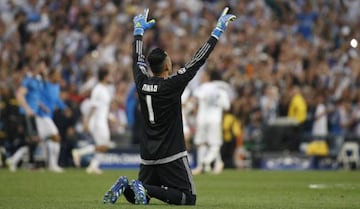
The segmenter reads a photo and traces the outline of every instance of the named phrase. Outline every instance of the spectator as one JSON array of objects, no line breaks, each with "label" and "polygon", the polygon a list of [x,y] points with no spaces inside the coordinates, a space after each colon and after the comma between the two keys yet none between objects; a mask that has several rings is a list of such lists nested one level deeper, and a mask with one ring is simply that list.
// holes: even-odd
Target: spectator
[{"label": "spectator", "polygon": [[265,124],[274,120],[277,118],[278,104],[278,91],[277,87],[273,86],[270,86],[265,89],[265,93],[260,99],[260,103],[262,114],[264,121]]},{"label": "spectator", "polygon": [[288,114],[288,118],[289,117],[295,120],[299,125],[300,126],[305,122],[307,113],[307,106],[304,98],[301,93],[300,89],[298,86],[294,86],[291,91],[291,98],[289,106]]},{"label": "spectator", "polygon": [[303,96],[298,86],[293,86],[293,87],[290,94],[291,98],[288,111],[288,117],[294,119],[297,123],[294,129],[294,131],[293,136],[289,136],[287,140],[288,144],[287,148],[293,151],[298,150],[299,146],[300,143],[303,137],[304,125],[305,119],[306,121],[307,111],[307,105]]},{"label": "spectator", "polygon": [[234,158],[235,149],[243,146],[242,141],[242,129],[240,121],[238,120],[234,114],[230,111],[226,111],[224,114],[223,121],[223,144],[221,148],[221,156],[224,162],[224,168],[233,168],[235,167]]},{"label": "spectator", "polygon": [[312,134],[315,138],[313,139],[320,139],[325,140],[327,135],[328,135],[328,118],[327,116],[328,112],[326,106],[324,102],[324,98],[323,93],[317,93],[315,100],[316,100],[316,107],[313,121],[314,119],[312,130]]}]

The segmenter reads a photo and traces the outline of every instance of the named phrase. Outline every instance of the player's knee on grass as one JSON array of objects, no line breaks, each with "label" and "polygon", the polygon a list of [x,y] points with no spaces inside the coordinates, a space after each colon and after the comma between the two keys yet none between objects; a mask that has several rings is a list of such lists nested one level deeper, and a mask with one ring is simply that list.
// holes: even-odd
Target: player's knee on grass
[{"label": "player's knee on grass", "polygon": [[173,188],[170,188],[162,186],[144,185],[147,190],[147,194],[151,197],[158,199],[169,204],[178,205],[195,205],[196,201],[196,196],[194,195],[189,191],[181,191],[177,189]]},{"label": "player's knee on grass", "polygon": [[184,193],[185,195],[185,199],[186,197],[185,201],[185,205],[195,205],[196,203],[196,195],[195,195],[188,193]]},{"label": "player's knee on grass", "polygon": [[[144,184],[144,186],[147,192],[147,202],[149,203],[150,199],[151,198],[149,197],[158,199],[169,204],[176,205],[195,205],[196,203],[196,195],[193,194],[189,191],[181,191],[177,189],[165,187],[163,186],[157,186]],[[133,203],[135,203],[134,194],[133,190],[132,190],[129,185],[124,192],[124,195],[128,202]]]}]

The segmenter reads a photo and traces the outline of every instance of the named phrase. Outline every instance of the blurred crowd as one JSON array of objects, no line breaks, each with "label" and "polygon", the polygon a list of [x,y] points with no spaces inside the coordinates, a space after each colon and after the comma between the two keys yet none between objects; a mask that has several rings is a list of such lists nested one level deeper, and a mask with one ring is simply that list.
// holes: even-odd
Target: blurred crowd
[{"label": "blurred crowd", "polygon": [[[78,138],[78,130],[76,125],[81,119],[81,104],[88,96],[96,81],[97,70],[104,65],[112,71],[115,93],[112,109],[114,121],[111,126],[114,133],[122,134],[136,125],[136,108],[132,102],[135,98],[133,89],[132,66],[133,16],[144,8],[149,6],[151,17],[157,20],[156,27],[144,35],[146,51],[156,47],[163,47],[171,57],[173,62],[173,68],[177,69],[184,65],[209,36],[216,23],[216,19],[225,6],[230,6],[230,13],[237,15],[237,19],[223,35],[204,68],[221,72],[223,80],[231,84],[234,94],[231,111],[241,123],[244,140],[251,140],[262,127],[277,118],[288,116],[289,105],[295,92],[304,98],[306,107],[306,116],[303,122],[303,131],[311,134],[316,106],[321,102],[326,108],[328,134],[360,136],[360,58],[357,43],[360,38],[360,0],[320,0],[316,1],[304,0],[231,0],[227,1],[205,0],[161,0],[157,1],[123,0],[2,0],[0,6],[0,97],[3,104],[4,99],[14,98],[14,93],[21,83],[23,76],[37,66],[38,60],[45,60],[49,69],[58,70],[61,74],[61,97],[70,108],[72,113],[60,113],[55,116],[55,121],[60,130],[64,146]],[[200,84],[196,78],[189,86],[191,91]]]}]

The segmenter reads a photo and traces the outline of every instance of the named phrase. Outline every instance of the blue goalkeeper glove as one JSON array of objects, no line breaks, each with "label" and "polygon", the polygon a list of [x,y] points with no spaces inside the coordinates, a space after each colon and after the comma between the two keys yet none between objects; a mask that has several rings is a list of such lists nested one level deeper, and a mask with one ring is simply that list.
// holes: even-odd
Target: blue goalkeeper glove
[{"label": "blue goalkeeper glove", "polygon": [[142,14],[136,15],[133,20],[134,26],[134,30],[133,34],[136,35],[143,35],[145,31],[146,30],[154,26],[155,24],[155,20],[153,19],[149,21],[147,21],[149,10],[150,9],[144,9],[144,13]]},{"label": "blue goalkeeper glove", "polygon": [[231,14],[227,14],[227,13],[229,9],[227,6],[223,11],[221,15],[218,20],[216,27],[213,30],[211,34],[211,35],[217,39],[219,39],[221,35],[225,30],[229,22],[234,20],[236,17],[236,16]]}]

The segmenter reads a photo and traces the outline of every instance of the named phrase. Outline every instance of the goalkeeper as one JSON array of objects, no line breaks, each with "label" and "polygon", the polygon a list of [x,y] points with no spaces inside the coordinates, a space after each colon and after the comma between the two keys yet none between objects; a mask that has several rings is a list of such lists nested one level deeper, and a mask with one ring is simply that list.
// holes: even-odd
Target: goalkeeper
[{"label": "goalkeeper", "polygon": [[181,106],[181,96],[188,83],[195,75],[199,69],[204,63],[214,48],[221,35],[226,28],[229,22],[235,19],[235,15],[227,14],[228,8],[225,8],[218,20],[217,24],[208,40],[204,43],[189,62],[175,73],[173,72],[171,59],[165,51],[159,48],[153,49],[149,54],[147,59],[151,69],[153,76],[148,73],[146,59],[143,53],[143,42],[142,38],[145,31],[154,26],[155,20],[147,21],[148,9],[141,14],[134,17],[133,68],[133,73],[141,107],[141,111],[144,122],[144,131],[140,145],[141,164],[139,174],[139,180],[135,180],[129,181],[126,176],[121,176],[106,193],[104,197],[104,203],[115,203],[122,193],[129,202],[136,204],[148,204],[151,198],[156,198],[169,204],[182,205],[195,205],[196,201],[196,195],[194,183],[189,164],[184,139],[182,113]]}]

